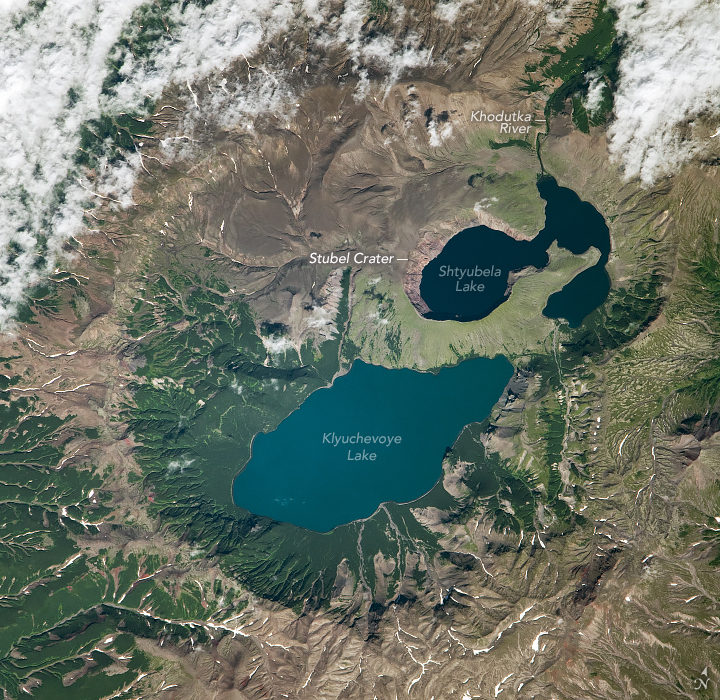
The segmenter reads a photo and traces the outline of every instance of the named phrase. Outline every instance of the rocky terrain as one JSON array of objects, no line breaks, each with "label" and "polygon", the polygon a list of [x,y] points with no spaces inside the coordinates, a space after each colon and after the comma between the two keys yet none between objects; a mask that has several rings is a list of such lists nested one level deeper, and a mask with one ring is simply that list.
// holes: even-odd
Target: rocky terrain
[{"label": "rocky terrain", "polygon": [[[719,396],[718,172],[699,162],[651,189],[625,179],[608,157],[603,123],[580,129],[568,84],[589,67],[572,52],[599,23],[596,4],[575,5],[559,30],[540,5],[480,2],[464,8],[457,22],[440,21],[441,7],[412,3],[396,17],[380,2],[366,12],[362,36],[416,37],[417,46],[433,51],[433,65],[392,77],[370,67],[363,95],[348,50],[326,47],[301,27],[264,55],[237,63],[225,77],[243,83],[256,63],[290,66],[294,108],[230,125],[208,118],[194,127],[194,146],[168,156],[161,141],[185,126],[183,86],[171,86],[155,115],[133,208],[93,211],[94,227],[66,244],[62,266],[32,296],[2,348],[2,501],[6,516],[0,532],[0,682],[5,698],[48,697],[252,700],[284,698],[548,698],[718,698],[720,463],[717,441]],[[313,391],[329,384],[356,360],[426,370],[497,353],[509,357],[517,372],[485,423],[468,425],[443,459],[443,477],[433,491],[413,504],[383,504],[372,518],[321,535],[246,513],[231,503],[231,480],[248,458],[253,435],[273,429]],[[547,298],[598,259],[552,246],[547,269],[515,280],[509,300],[484,319],[464,324],[423,320],[418,288],[421,269],[459,229],[482,222],[524,239],[543,228],[544,208],[534,183],[542,167],[601,211],[612,231],[611,294],[576,330],[541,315]],[[476,110],[532,112],[538,126],[515,144],[470,116]],[[358,251],[409,259],[395,266],[310,264],[311,252]],[[209,85],[192,85],[200,105],[211,97]],[[564,78],[539,65],[577,67]]]}]

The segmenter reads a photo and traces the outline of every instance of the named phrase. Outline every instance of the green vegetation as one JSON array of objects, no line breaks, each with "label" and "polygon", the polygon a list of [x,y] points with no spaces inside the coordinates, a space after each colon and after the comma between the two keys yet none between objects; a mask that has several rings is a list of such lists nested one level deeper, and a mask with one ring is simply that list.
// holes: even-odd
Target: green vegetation
[{"label": "green vegetation", "polygon": [[[510,298],[487,317],[478,321],[464,323],[452,321],[437,322],[420,317],[400,285],[383,280],[375,282],[365,275],[356,277],[353,313],[347,335],[366,361],[387,366],[409,367],[421,370],[457,364],[458,360],[476,356],[492,357],[502,353],[512,361],[529,353],[551,353],[551,336],[556,323],[541,314],[548,296],[561,288],[580,271],[594,264],[599,257],[595,248],[582,255],[575,256],[553,244],[549,249],[550,262],[541,274],[529,274],[515,282]],[[399,360],[389,359],[385,342],[387,333],[395,328],[400,328]],[[368,320],[376,318],[384,319],[382,325]]]},{"label": "green vegetation", "polygon": [[[130,689],[139,677],[146,674],[153,662],[136,644],[135,637],[166,638],[177,643],[208,640],[202,621],[219,612],[221,601],[225,609],[235,607],[234,592],[216,584],[214,589],[201,590],[196,582],[172,581],[182,573],[168,567],[168,562],[158,554],[142,550],[125,552],[110,548],[93,555],[85,545],[102,530],[116,530],[120,542],[129,519],[115,525],[106,475],[90,463],[66,463],[69,456],[78,451],[68,443],[101,437],[97,428],[78,429],[72,414],[62,418],[51,414],[36,395],[18,390],[24,383],[18,375],[0,375],[0,500],[4,515],[0,530],[0,684],[11,698],[28,692],[37,698],[135,698]],[[59,278],[46,290],[37,290],[27,309],[48,314],[48,300],[52,300],[52,314],[62,307],[65,280]]]},{"label": "green vegetation", "polygon": [[103,85],[103,91],[111,95],[115,93],[115,87],[124,80],[122,70],[126,63],[130,65],[137,61],[144,61],[152,67],[153,54],[158,52],[162,42],[172,42],[172,33],[176,25],[171,19],[170,10],[178,6],[182,9],[192,4],[203,8],[212,3],[212,0],[154,0],[143,4],[134,11],[119,40],[110,54],[108,75]]},{"label": "green vegetation", "polygon": [[[452,497],[440,484],[412,506],[386,504],[368,521],[342,526],[327,534],[314,533],[248,513],[230,503],[231,481],[248,459],[253,435],[273,429],[314,390],[325,385],[358,354],[367,360],[368,347],[377,347],[377,361],[394,366],[430,367],[454,363],[474,354],[494,354],[486,342],[507,319],[492,316],[474,324],[437,323],[418,318],[403,292],[356,277],[353,319],[348,319],[349,273],[342,278],[343,299],[336,322],[339,335],[317,347],[306,343],[298,356],[269,356],[261,339],[285,334],[287,329],[255,319],[248,305],[210,282],[210,268],[199,262],[158,265],[156,260],[144,270],[148,281],[127,319],[128,332],[134,339],[132,363],[138,367],[133,399],[121,413],[139,446],[135,456],[142,469],[148,512],[205,556],[219,556],[222,571],[264,596],[293,607],[296,611],[327,604],[341,562],[345,559],[351,578],[383,598],[401,583],[409,556],[419,554],[428,562],[440,549],[438,538],[413,515],[413,509],[435,508],[467,517],[482,506],[492,513],[498,527],[518,532],[537,527],[537,508],[545,508],[561,530],[570,526],[572,519],[564,501],[555,458],[548,455],[541,475],[530,469],[518,469],[478,448],[477,430],[488,430],[488,425],[468,428],[448,458],[449,469],[461,459],[477,465],[467,480],[469,493],[477,493],[482,500]],[[543,345],[555,323],[540,315],[547,296],[595,259],[595,251],[578,258],[554,247],[546,274],[520,279],[507,306],[512,314],[522,313],[528,320],[512,324],[524,331],[518,354]],[[376,315],[389,321],[371,326],[380,335],[377,346],[369,345],[363,320]],[[356,614],[358,600],[342,598],[333,603],[338,614]],[[375,561],[378,552],[393,563],[391,572],[378,582]],[[504,332],[495,352],[508,353],[513,341]],[[542,324],[533,340],[532,323]],[[429,352],[428,341],[442,344]],[[487,329],[475,339],[475,329]],[[544,418],[555,426],[558,418]]]},{"label": "green vegetation", "polygon": [[480,439],[488,430],[492,431],[493,427],[490,421],[486,421],[481,424],[470,425],[463,431],[448,457],[450,465],[456,466],[459,461],[475,465],[466,479],[466,485],[473,496],[472,505],[461,514],[461,521],[473,515],[486,515],[492,518],[495,528],[500,531],[509,530],[519,534],[522,530],[533,531],[535,527],[535,513],[537,506],[542,500],[542,494],[537,488],[537,481],[531,472],[515,470],[495,453],[490,452],[483,447]]},{"label": "green vegetation", "polygon": [[[123,673],[110,677],[98,672],[108,663],[113,646],[109,642],[103,652],[92,650],[114,628],[106,621],[91,630],[87,610],[105,599],[106,582],[78,549],[76,538],[86,532],[96,530],[110,511],[101,498],[91,499],[89,494],[102,490],[103,480],[94,469],[56,468],[62,463],[63,445],[75,435],[70,418],[61,419],[42,410],[42,405],[36,397],[22,393],[16,399],[12,387],[19,383],[19,377],[4,376],[0,384],[0,427],[3,431],[0,446],[0,499],[4,515],[0,531],[0,685],[13,697],[18,697],[21,687],[28,683],[37,698],[70,697],[74,692],[89,700],[106,696],[120,690],[148,666],[142,653],[134,654]],[[61,683],[74,673],[78,683]],[[93,655],[91,661],[82,659],[87,654]],[[95,611],[89,616],[100,619]]]},{"label": "green vegetation", "polygon": [[[125,71],[136,62],[144,63],[147,69],[152,70],[154,55],[159,51],[162,44],[172,42],[172,32],[176,25],[171,18],[171,10],[179,6],[183,9],[190,3],[204,8],[213,0],[154,0],[143,4],[135,10],[116,44],[109,54],[108,74],[103,84],[103,91],[107,97],[117,97],[117,88],[125,79]],[[148,96],[136,112],[115,114],[106,113],[95,119],[88,120],[80,129],[81,144],[75,158],[76,165],[90,169],[96,168],[103,158],[112,164],[126,157],[128,153],[136,151],[139,142],[153,138],[152,132],[153,122],[147,117],[154,109],[154,102]],[[70,107],[79,100],[82,87],[71,87],[67,95],[67,102]]]},{"label": "green vegetation", "polygon": [[152,128],[152,122],[139,116],[124,114],[115,117],[104,115],[97,119],[89,120],[80,128],[81,143],[75,158],[76,164],[92,168],[96,166],[100,158],[107,158],[109,163],[113,163],[124,157],[127,152],[136,150],[137,142],[150,136]]},{"label": "green vegetation", "polygon": [[[191,274],[172,265],[166,274],[153,274],[142,298],[137,301],[127,321],[129,334],[139,340],[134,349],[138,380],[133,386],[133,403],[124,407],[122,415],[140,446],[135,457],[143,469],[143,484],[151,499],[146,508],[205,555],[220,555],[223,570],[257,592],[301,610],[305,605],[316,606],[326,603],[340,562],[347,558],[353,576],[373,589],[376,583],[373,558],[378,551],[401,556],[387,586],[399,583],[408,553],[421,547],[431,553],[437,547],[436,538],[419,525],[406,506],[387,506],[365,523],[343,526],[328,534],[314,533],[247,513],[231,503],[231,481],[249,459],[253,435],[272,430],[313,391],[330,383],[341,367],[343,334],[348,315],[349,270],[342,279],[343,298],[336,321],[340,334],[316,347],[307,344],[295,361],[278,367],[263,345],[252,313],[245,302],[217,293],[218,285],[203,279],[201,272]],[[260,324],[266,334],[283,330]]]},{"label": "green vegetation", "polygon": [[646,277],[638,279],[629,286],[612,289],[606,302],[587,317],[581,326],[567,333],[562,345],[562,360],[570,367],[578,365],[589,358],[600,359],[605,352],[616,349],[626,344],[644,330],[658,316],[664,300],[661,293],[667,279],[661,272],[654,272]]},{"label": "green vegetation", "polygon": [[390,7],[386,1],[387,0],[370,0],[369,19],[379,19],[381,20],[388,16],[390,11]]},{"label": "green vegetation", "polygon": [[591,29],[576,38],[568,47],[558,53],[558,61],[549,61],[543,72],[544,77],[549,80],[561,79],[563,83],[551,96],[548,102],[547,113],[551,114],[561,110],[565,100],[576,92],[582,85],[587,83],[587,72],[595,72],[602,76],[607,76],[615,70],[619,54],[619,48],[616,41],[615,23],[616,15],[604,2],[599,2]]},{"label": "green vegetation", "polygon": [[[720,564],[720,458],[714,435],[720,425],[720,212],[716,191],[695,182],[674,184],[679,202],[661,190],[639,195],[593,172],[586,186],[613,215],[612,289],[606,301],[575,329],[541,316],[547,298],[597,259],[594,250],[580,257],[554,247],[546,270],[517,280],[510,299],[487,318],[473,323],[433,322],[419,317],[399,283],[345,271],[335,337],[273,354],[269,340],[293,341],[290,328],[258,318],[208,248],[172,255],[155,249],[139,270],[132,267],[130,284],[142,284],[126,315],[125,335],[111,346],[134,376],[119,415],[87,428],[34,395],[31,371],[21,378],[14,364],[23,354],[0,358],[8,373],[0,377],[0,686],[10,698],[89,700],[151,697],[165,660],[147,653],[149,639],[189,650],[199,643],[216,647],[219,623],[244,611],[253,593],[304,613],[322,607],[351,626],[369,607],[375,614],[398,590],[397,631],[416,591],[420,621],[450,619],[458,630],[465,616],[472,640],[488,635],[515,651],[539,639],[509,616],[529,592],[544,635],[561,625],[570,605],[563,598],[584,560],[597,558],[605,599],[587,609],[563,640],[586,665],[573,680],[580,686],[551,693],[539,685],[562,677],[562,665],[533,679],[538,695],[565,697],[626,696],[670,697],[696,689],[674,666],[692,670],[718,632],[710,601],[717,600],[717,568]],[[373,517],[321,535],[254,515],[232,505],[231,481],[249,458],[253,435],[272,430],[312,392],[328,384],[357,358],[389,366],[428,369],[502,353],[519,369],[509,390],[485,423],[469,425],[445,456],[445,479],[413,505],[384,504]],[[572,100],[574,124],[585,132],[609,114],[618,50],[611,13],[600,4],[592,28],[561,51],[551,50],[529,70],[523,89],[530,93],[562,80],[547,104],[550,115]],[[488,210],[516,226],[535,231],[543,213],[531,169],[498,174],[493,160],[470,172],[469,183]],[[83,279],[61,272],[34,290],[18,319],[34,332],[49,319],[80,317],[91,296]],[[126,114],[87,123],[77,164],[90,167],[101,157],[117,158],[149,134],[150,122]],[[170,36],[167,0],[138,9],[117,53],[107,92],[116,86],[125,55],[149,59],[153,44]],[[591,70],[608,84],[601,110],[588,116],[583,105]],[[529,157],[530,144],[490,142],[493,158]],[[123,473],[97,457],[113,441],[123,450]],[[469,606],[443,601],[443,588],[462,582]],[[523,570],[506,562],[530,561],[520,595],[507,582]],[[491,571],[482,597],[469,592],[482,576],[480,554]],[[390,11],[383,0],[371,0],[370,14],[381,19]],[[104,271],[114,272],[115,260],[88,251]],[[672,226],[665,230],[655,215],[668,207]],[[591,650],[575,631],[590,630]],[[455,490],[447,477],[464,472]],[[576,579],[590,580],[589,565]]]},{"label": "green vegetation", "polygon": [[[9,541],[16,562],[32,548],[34,563],[21,559],[25,578],[14,581],[6,594],[16,601],[0,614],[3,637],[9,641],[0,661],[1,682],[15,691],[27,683],[36,697],[75,692],[91,698],[119,694],[155,663],[140,651],[135,638],[169,638],[179,645],[207,638],[207,623],[243,609],[246,600],[223,582],[233,578],[256,593],[301,611],[324,606],[350,621],[364,610],[359,590],[369,590],[381,602],[412,581],[420,588],[425,585],[427,565],[438,555],[454,562],[439,534],[422,524],[425,510],[453,514],[453,522],[488,517],[499,533],[528,534],[521,546],[531,553],[538,545],[531,533],[542,532],[545,541],[585,523],[577,508],[585,493],[582,478],[591,457],[577,437],[583,412],[596,400],[574,397],[568,378],[576,372],[588,383],[599,381],[585,365],[605,361],[609,354],[619,352],[659,314],[664,276],[648,259],[643,275],[615,291],[581,328],[571,331],[541,316],[546,298],[596,259],[595,251],[578,257],[554,247],[547,269],[517,281],[510,300],[487,319],[469,324],[432,322],[419,318],[399,286],[357,275],[353,289],[345,272],[335,338],[278,355],[269,352],[262,340],[291,337],[285,326],[263,322],[206,257],[187,251],[177,255],[156,251],[139,272],[145,282],[128,310],[126,362],[133,367],[132,400],[122,406],[121,416],[137,446],[133,454],[143,473],[129,478],[146,497],[141,506],[170,536],[188,543],[196,560],[216,558],[226,579],[212,582],[183,579],[166,555],[145,549],[103,549],[94,555],[80,547],[84,536],[101,526],[121,532],[131,523],[129,511],[109,512],[103,480],[93,469],[50,471],[63,457],[67,437],[78,436],[71,419],[37,418],[35,399],[26,397],[7,402],[8,429],[4,437],[7,468],[2,486],[13,528],[24,537]],[[511,398],[526,403],[522,412],[501,411],[483,424],[469,426],[446,457],[446,472],[468,462],[460,496],[450,494],[441,483],[412,506],[386,504],[371,518],[322,535],[252,515],[231,504],[231,480],[247,461],[253,435],[271,429],[358,356],[391,366],[431,367],[454,364],[468,356],[506,353],[533,378],[531,386]],[[56,293],[38,296],[58,310],[80,283],[66,276],[54,281]],[[476,174],[474,183],[488,189],[524,186],[527,178]],[[332,594],[342,564],[349,572],[344,595]],[[52,524],[52,546],[37,529],[47,516]],[[20,379],[6,376],[0,387],[7,394]],[[104,431],[85,429],[83,438],[100,440]],[[496,450],[495,439],[513,448],[505,453]],[[84,485],[79,491],[69,487],[71,477]],[[26,431],[15,428],[26,412]],[[36,585],[19,599],[19,592],[27,585]],[[352,319],[349,315],[350,294],[354,294]],[[367,323],[380,316],[387,324]],[[87,497],[94,489],[100,500]],[[708,278],[715,268],[707,262]]]},{"label": "green vegetation", "polygon": [[[611,113],[613,106],[612,92],[617,78],[617,66],[620,54],[620,49],[615,28],[616,15],[604,0],[600,0],[597,5],[591,28],[571,40],[568,46],[561,51],[553,46],[543,48],[545,57],[537,63],[525,65],[526,78],[522,80],[519,89],[530,94],[543,91],[551,92],[544,111],[547,119],[563,109],[567,100],[571,99],[573,120],[578,129],[587,133],[590,127],[603,124]],[[592,78],[605,85],[600,106],[591,114],[587,113],[584,104]],[[563,82],[556,88],[550,87],[558,80]]]},{"label": "green vegetation", "polygon": [[[693,257],[687,262],[687,270],[691,280],[688,291],[693,300],[694,320],[693,325],[700,324],[713,334],[720,334],[720,253],[718,249],[716,229],[707,222]],[[691,427],[695,430],[700,426],[708,426],[720,410],[720,357],[715,353],[710,353],[695,367],[695,371],[684,380],[677,388],[677,405],[686,404],[682,414],[677,415],[679,430],[688,419],[696,419]]]},{"label": "green vegetation", "polygon": [[[468,185],[477,191],[476,197],[479,205],[514,228],[531,236],[543,227],[545,203],[539,196],[536,185],[537,181],[536,172],[530,169],[524,169],[514,172],[498,172],[492,164],[484,168],[473,167],[469,170]],[[496,144],[495,149],[519,145],[512,141]],[[467,210],[463,212],[470,222],[476,215],[475,210]],[[519,141],[527,147],[532,151],[532,147],[524,141]]]},{"label": "green vegetation", "polygon": [[502,142],[490,141],[490,149],[496,150],[507,147],[512,147],[514,146],[526,149],[532,151],[533,149],[533,144],[529,141],[518,139],[510,139],[507,141]]}]

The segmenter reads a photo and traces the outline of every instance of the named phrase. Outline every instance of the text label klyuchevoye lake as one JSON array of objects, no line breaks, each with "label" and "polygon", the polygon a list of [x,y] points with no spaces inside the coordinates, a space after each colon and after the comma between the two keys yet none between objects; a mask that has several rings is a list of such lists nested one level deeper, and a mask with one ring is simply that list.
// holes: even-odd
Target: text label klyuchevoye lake
[{"label": "text label klyuchevoye lake", "polygon": [[465,425],[485,419],[512,376],[513,370],[506,358],[468,360],[455,367],[444,368],[435,374],[404,369],[389,369],[357,361],[348,374],[336,379],[332,387],[316,391],[272,433],[256,435],[250,460],[233,484],[233,497],[238,505],[254,513],[321,532],[328,531],[339,525],[371,516],[380,504],[387,501],[412,502],[427,493],[440,479],[445,451],[452,446]]}]

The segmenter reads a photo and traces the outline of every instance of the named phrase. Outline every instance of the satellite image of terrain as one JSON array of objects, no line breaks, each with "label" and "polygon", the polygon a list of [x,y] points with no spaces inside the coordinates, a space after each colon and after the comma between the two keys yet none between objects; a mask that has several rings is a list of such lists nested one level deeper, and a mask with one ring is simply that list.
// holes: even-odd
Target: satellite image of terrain
[{"label": "satellite image of terrain", "polygon": [[3,700],[530,700],[720,700],[720,5],[717,0],[0,0],[0,685]]}]

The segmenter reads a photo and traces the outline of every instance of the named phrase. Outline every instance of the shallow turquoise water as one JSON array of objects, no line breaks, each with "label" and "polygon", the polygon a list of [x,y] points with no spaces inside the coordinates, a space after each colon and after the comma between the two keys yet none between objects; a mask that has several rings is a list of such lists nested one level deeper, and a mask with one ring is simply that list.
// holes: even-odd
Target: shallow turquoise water
[{"label": "shallow turquoise water", "polygon": [[387,501],[410,502],[426,494],[440,478],[443,457],[465,425],[485,419],[511,377],[514,369],[504,356],[491,359],[479,358],[463,362],[455,367],[442,369],[436,375],[404,369],[392,370],[356,361],[349,373],[336,379],[332,387],[316,391],[272,433],[256,435],[251,461],[233,483],[233,496],[236,504],[254,513],[324,533],[339,525],[371,516],[380,504]]}]

